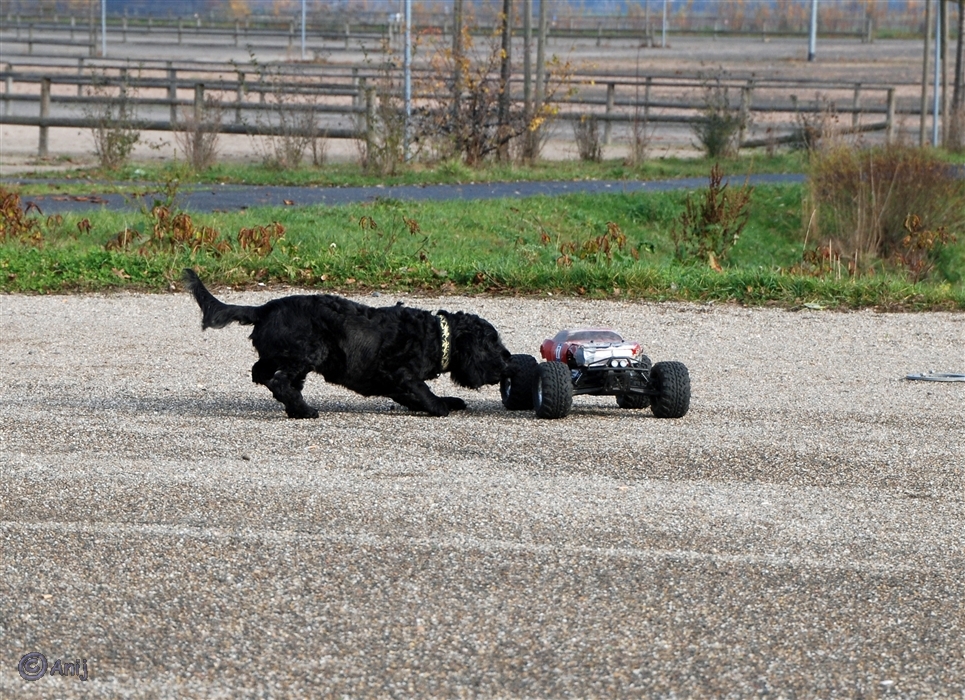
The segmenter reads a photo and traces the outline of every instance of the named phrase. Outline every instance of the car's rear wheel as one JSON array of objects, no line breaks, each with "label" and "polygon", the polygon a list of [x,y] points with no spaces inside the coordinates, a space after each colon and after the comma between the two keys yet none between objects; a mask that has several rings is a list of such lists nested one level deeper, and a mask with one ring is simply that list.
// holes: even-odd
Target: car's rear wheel
[{"label": "car's rear wheel", "polygon": [[616,396],[616,400],[619,407],[625,409],[646,409],[650,404],[650,398],[648,395],[640,394],[621,394]]},{"label": "car's rear wheel", "polygon": [[503,405],[508,410],[533,410],[533,388],[537,378],[539,363],[533,356],[524,354],[519,354],[511,356],[509,373],[500,381],[500,391]]},{"label": "car's rear wheel", "polygon": [[659,418],[681,418],[686,414],[689,408],[691,393],[691,385],[689,371],[683,363],[672,361],[655,363],[652,368],[650,376],[650,384],[653,395],[651,401],[651,408],[653,415]]},{"label": "car's rear wheel", "polygon": [[538,365],[536,380],[533,387],[533,404],[537,417],[547,419],[556,419],[565,417],[571,409],[573,392],[571,374],[567,365],[560,362],[545,362]]}]

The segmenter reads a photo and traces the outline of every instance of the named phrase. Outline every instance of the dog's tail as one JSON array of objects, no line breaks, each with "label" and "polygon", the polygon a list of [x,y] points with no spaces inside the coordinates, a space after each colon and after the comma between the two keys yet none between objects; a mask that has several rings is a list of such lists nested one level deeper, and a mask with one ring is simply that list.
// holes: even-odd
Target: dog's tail
[{"label": "dog's tail", "polygon": [[203,313],[202,320],[202,329],[213,328],[221,328],[233,322],[237,322],[244,325],[251,325],[258,322],[260,307],[233,305],[225,304],[213,296],[205,287],[198,276],[193,270],[188,268],[183,271],[184,280],[188,290],[192,293]]}]

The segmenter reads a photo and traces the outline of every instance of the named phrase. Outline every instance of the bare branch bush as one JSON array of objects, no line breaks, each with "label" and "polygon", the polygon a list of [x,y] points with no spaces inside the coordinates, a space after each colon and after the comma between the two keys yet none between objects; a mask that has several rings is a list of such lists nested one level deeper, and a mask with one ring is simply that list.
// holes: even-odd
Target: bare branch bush
[{"label": "bare branch bush", "polygon": [[136,109],[133,101],[137,95],[137,89],[131,89],[130,80],[125,72],[117,81],[110,80],[105,73],[93,75],[92,85],[85,89],[86,96],[97,101],[85,105],[83,111],[84,117],[97,123],[90,129],[94,144],[94,152],[101,167],[108,170],[117,169],[126,163],[141,137],[141,133],[136,124]]},{"label": "bare branch bush", "polygon": [[[459,157],[469,166],[476,166],[525,135],[528,147],[517,150],[524,157],[535,160],[543,134],[543,130],[558,112],[554,101],[573,71],[569,63],[565,63],[555,56],[547,63],[547,87],[544,102],[528,115],[522,102],[511,102],[508,118],[501,124],[499,103],[501,95],[500,69],[502,58],[500,25],[498,21],[483,45],[477,47],[467,25],[464,29],[463,40],[464,54],[459,58],[446,46],[436,46],[430,58],[430,77],[421,88],[413,125],[415,137],[430,144],[431,152],[443,158]],[[453,100],[457,74],[461,89],[458,101]]]},{"label": "bare branch bush", "polygon": [[739,148],[739,136],[748,126],[747,119],[738,107],[731,107],[727,86],[717,77],[713,83],[705,85],[703,117],[692,125],[692,130],[709,158],[719,158],[735,156]]},{"label": "bare branch bush", "polygon": [[585,114],[572,124],[579,157],[582,161],[593,162],[602,162],[603,153],[602,140],[599,125],[599,121],[593,114]]},{"label": "bare branch bush", "polygon": [[[405,117],[401,86],[398,77],[400,65],[386,40],[382,47],[383,60],[379,64],[374,86],[366,87],[366,115],[359,117],[357,131],[363,136],[357,140],[360,153],[360,164],[364,170],[385,175],[394,174],[405,159]],[[366,61],[371,64],[371,59],[367,57]]]},{"label": "bare branch bush", "polygon": [[184,154],[186,159],[195,171],[200,171],[212,166],[216,161],[224,110],[220,101],[210,96],[206,96],[202,104],[183,109],[178,125],[179,129],[173,133],[175,142]]},{"label": "bare branch bush", "polygon": [[317,127],[317,117],[320,95],[311,91],[307,80],[282,74],[278,67],[263,65],[252,55],[250,61],[259,77],[258,82],[263,102],[268,107],[257,112],[256,121],[259,133],[266,134],[259,137],[251,135],[253,147],[267,167],[278,169],[293,169],[299,166],[308,150],[312,148],[313,160],[317,161],[325,149],[315,142],[321,139]]}]

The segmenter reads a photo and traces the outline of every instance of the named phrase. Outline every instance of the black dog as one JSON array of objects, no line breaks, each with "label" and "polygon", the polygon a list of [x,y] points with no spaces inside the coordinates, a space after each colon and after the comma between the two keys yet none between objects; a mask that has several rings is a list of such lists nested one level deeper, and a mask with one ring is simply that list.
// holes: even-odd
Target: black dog
[{"label": "black dog", "polygon": [[482,318],[468,313],[430,312],[401,306],[373,308],[333,295],[302,295],[279,298],[257,307],[225,304],[212,296],[192,269],[184,270],[185,282],[203,312],[202,328],[221,328],[233,322],[254,326],[250,337],[260,359],[252,367],[252,381],[267,386],[291,418],[318,418],[318,412],[305,403],[301,393],[308,372],[319,372],[327,382],[345,387],[365,396],[386,396],[411,409],[426,412],[434,416],[446,416],[450,411],[467,408],[464,401],[455,397],[437,397],[424,382],[448,371],[453,382],[475,390],[484,385],[498,383],[509,370],[511,354],[503,345],[495,328]]}]

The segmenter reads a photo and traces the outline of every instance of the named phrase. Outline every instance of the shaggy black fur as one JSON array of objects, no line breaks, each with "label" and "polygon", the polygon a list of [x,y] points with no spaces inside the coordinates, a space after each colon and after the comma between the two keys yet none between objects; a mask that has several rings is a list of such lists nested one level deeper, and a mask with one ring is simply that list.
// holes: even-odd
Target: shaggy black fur
[{"label": "shaggy black fur", "polygon": [[[386,396],[411,409],[442,417],[467,406],[461,398],[435,396],[424,381],[448,371],[453,382],[472,389],[499,382],[509,369],[510,353],[503,345],[494,326],[478,316],[461,312],[431,312],[401,306],[373,308],[334,295],[305,295],[282,297],[258,307],[227,305],[212,296],[192,269],[184,270],[184,280],[203,312],[202,328],[221,328],[233,322],[254,326],[250,337],[260,359],[252,367],[252,381],[267,386],[291,418],[316,418],[319,413],[305,402],[301,393],[308,372],[319,372],[327,382],[345,387],[365,396]],[[443,368],[443,327],[441,319],[449,322],[450,346],[448,369]]]}]

